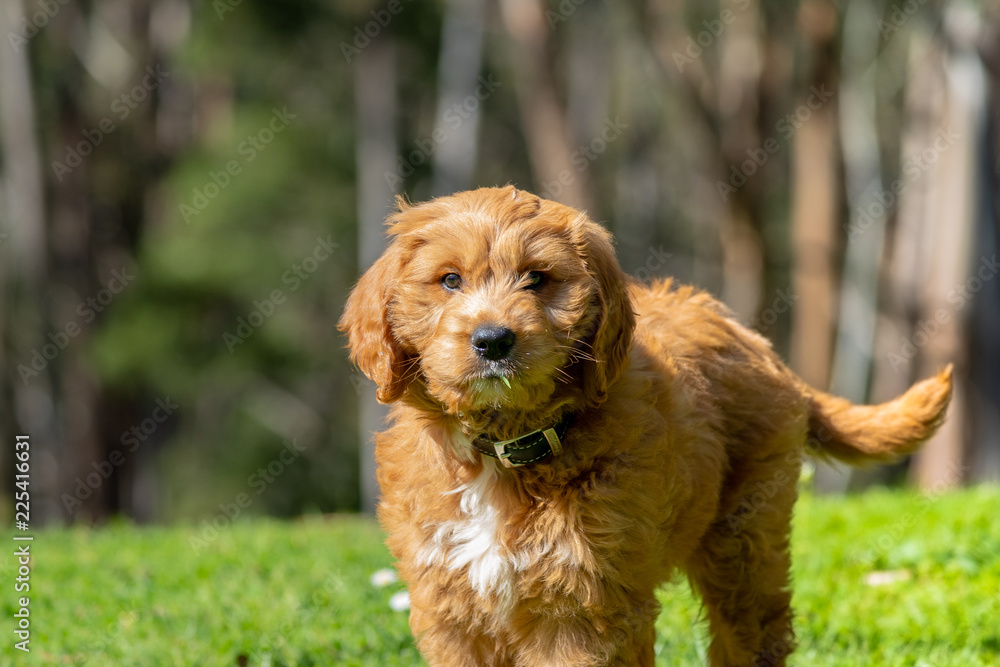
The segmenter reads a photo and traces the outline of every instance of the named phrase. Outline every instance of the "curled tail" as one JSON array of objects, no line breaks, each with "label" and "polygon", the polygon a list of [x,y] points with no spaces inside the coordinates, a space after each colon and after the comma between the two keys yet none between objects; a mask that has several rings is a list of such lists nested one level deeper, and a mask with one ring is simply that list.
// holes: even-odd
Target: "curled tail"
[{"label": "curled tail", "polygon": [[[934,434],[943,421],[952,391],[952,367],[950,365],[934,377],[921,381],[893,400],[874,406],[856,405],[847,400],[813,390],[810,391],[809,441],[815,453],[828,455],[850,464],[856,464],[868,461],[890,461],[915,450]],[[816,442],[820,451],[815,451]]]}]

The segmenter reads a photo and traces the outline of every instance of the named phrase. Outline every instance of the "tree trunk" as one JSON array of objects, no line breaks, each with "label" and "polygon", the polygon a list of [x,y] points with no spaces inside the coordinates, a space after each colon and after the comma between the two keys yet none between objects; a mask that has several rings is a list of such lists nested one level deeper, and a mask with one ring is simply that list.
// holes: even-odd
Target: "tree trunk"
[{"label": "tree trunk", "polygon": [[[809,121],[801,126],[794,136],[792,158],[792,256],[794,261],[792,280],[792,337],[790,357],[791,366],[810,385],[822,389],[828,388],[835,322],[834,301],[837,284],[836,251],[840,243],[841,193],[836,104],[825,104],[815,111]],[[836,32],[837,20],[835,8],[823,2],[813,1],[800,6],[800,23],[811,42],[810,55],[814,62],[809,86],[830,90],[838,89]]]},{"label": "tree trunk", "polygon": [[18,33],[24,14],[22,0],[10,0],[0,10],[0,32],[5,42],[0,50],[0,148],[3,152],[0,198],[0,294],[4,304],[0,311],[0,367],[6,371],[0,381],[0,435],[4,443],[1,470],[6,481],[10,478],[13,448],[5,444],[13,442],[15,435],[30,435],[32,458],[33,518],[43,521],[59,514],[54,500],[58,487],[56,474],[43,474],[46,461],[54,462],[59,433],[52,396],[56,367],[43,358],[33,367],[32,355],[52,342],[45,337],[50,332],[46,284],[48,275],[42,167],[35,123],[36,113],[26,44],[15,47],[6,38]]},{"label": "tree trunk", "polygon": [[[448,128],[443,124],[437,126],[445,129],[447,139],[436,148],[433,164],[434,173],[432,191],[433,196],[447,195],[471,188],[477,160],[477,143],[481,104],[476,95],[482,56],[482,38],[485,4],[485,0],[449,0],[444,21],[438,71],[438,96],[436,121],[442,124],[449,111],[462,121],[455,128]],[[465,101],[472,99],[477,103],[465,105]],[[455,107],[461,107],[460,113],[454,111]]]},{"label": "tree trunk", "polygon": [[587,174],[573,168],[566,117],[557,95],[556,79],[550,57],[551,32],[540,0],[501,0],[500,5],[502,19],[507,32],[514,42],[509,48],[515,89],[530,160],[540,195],[579,209],[591,209]]},{"label": "tree trunk", "polygon": [[[358,248],[359,268],[363,270],[372,264],[385,250],[384,219],[391,210],[396,191],[389,183],[396,181],[386,174],[395,174],[398,145],[396,132],[397,98],[396,49],[391,35],[385,35],[374,41],[358,59],[355,65],[356,117],[358,126],[356,154],[358,169]],[[359,380],[353,384],[359,389],[360,471],[361,510],[368,513],[374,512],[378,494],[375,469],[372,433],[382,428],[388,410],[375,400],[375,391],[371,383]]]}]

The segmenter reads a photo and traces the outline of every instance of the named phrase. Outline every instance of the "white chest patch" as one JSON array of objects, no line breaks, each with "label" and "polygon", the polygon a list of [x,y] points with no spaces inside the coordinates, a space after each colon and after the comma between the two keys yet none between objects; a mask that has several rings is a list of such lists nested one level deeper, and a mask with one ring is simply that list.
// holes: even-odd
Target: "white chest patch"
[{"label": "white chest patch", "polygon": [[487,466],[474,481],[455,489],[454,493],[460,493],[460,518],[442,522],[436,528],[430,542],[425,545],[417,555],[419,564],[444,566],[450,570],[460,570],[467,567],[469,582],[476,592],[485,597],[492,593],[496,594],[503,609],[509,612],[515,601],[515,574],[527,566],[530,559],[511,552],[498,541],[499,513],[491,502],[496,478],[495,470]]},{"label": "white chest patch", "polygon": [[553,541],[530,549],[511,550],[502,543],[498,534],[502,519],[496,505],[497,471],[488,464],[474,480],[449,492],[460,495],[458,518],[443,521],[435,526],[430,538],[417,553],[416,561],[421,565],[444,567],[455,572],[467,568],[467,577],[472,588],[482,597],[495,596],[502,614],[510,614],[517,600],[517,581],[521,573],[543,561],[563,567],[577,568],[590,561],[584,540],[566,533],[553,537]]}]

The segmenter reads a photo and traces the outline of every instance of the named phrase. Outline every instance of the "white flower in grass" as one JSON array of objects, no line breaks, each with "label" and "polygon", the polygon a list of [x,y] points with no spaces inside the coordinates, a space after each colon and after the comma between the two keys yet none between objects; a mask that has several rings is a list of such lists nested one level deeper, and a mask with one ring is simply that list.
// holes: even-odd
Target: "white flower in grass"
[{"label": "white flower in grass", "polygon": [[383,568],[373,573],[370,578],[371,585],[377,588],[383,588],[397,582],[398,580],[398,576],[395,570],[391,568]]},{"label": "white flower in grass", "polygon": [[896,570],[892,571],[872,571],[867,574],[864,579],[865,584],[869,586],[884,586],[906,581],[909,581],[912,577],[912,573],[907,570]]},{"label": "white flower in grass", "polygon": [[410,597],[408,591],[404,590],[396,593],[389,599],[389,605],[392,610],[399,612],[407,611],[410,607]]}]

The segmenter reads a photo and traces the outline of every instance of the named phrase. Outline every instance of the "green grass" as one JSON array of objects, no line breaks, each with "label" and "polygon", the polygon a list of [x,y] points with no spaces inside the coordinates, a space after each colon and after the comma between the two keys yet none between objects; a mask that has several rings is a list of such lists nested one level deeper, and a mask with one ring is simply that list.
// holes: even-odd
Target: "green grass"
[{"label": "green grass", "polygon": [[[368,582],[372,571],[392,564],[376,525],[356,516],[286,522],[242,519],[195,553],[190,540],[200,532],[189,527],[139,529],[122,524],[99,530],[73,529],[38,531],[32,544],[31,604],[32,650],[28,656],[14,649],[10,629],[15,602],[12,546],[0,558],[0,602],[4,619],[0,664],[49,665],[422,665],[410,638],[404,613],[391,612],[387,601],[402,585],[376,589]],[[805,497],[798,503],[795,533],[795,601],[800,648],[791,664],[806,667],[863,666],[970,667],[1000,664],[1000,490],[983,488],[932,498],[909,493],[874,492],[847,499]],[[658,665],[701,665],[706,643],[699,607],[683,584],[663,590],[664,610],[659,620]],[[907,579],[879,586],[865,583],[871,571],[889,571]]]}]

